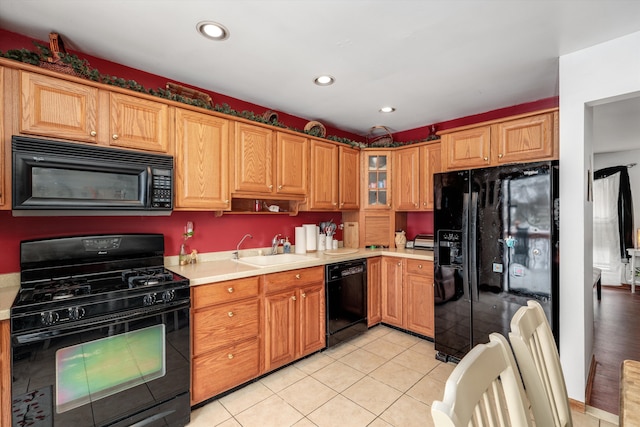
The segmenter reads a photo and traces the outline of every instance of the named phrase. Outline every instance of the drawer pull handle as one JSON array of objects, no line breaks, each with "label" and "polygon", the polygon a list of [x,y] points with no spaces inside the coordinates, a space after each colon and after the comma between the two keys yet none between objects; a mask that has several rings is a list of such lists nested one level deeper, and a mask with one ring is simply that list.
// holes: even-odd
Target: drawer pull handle
[{"label": "drawer pull handle", "polygon": [[422,264],[419,264],[418,267],[420,269],[422,269]]},{"label": "drawer pull handle", "polygon": [[400,266],[401,266],[401,262],[398,262],[397,265]]},{"label": "drawer pull handle", "polygon": [[306,293],[302,293],[301,296],[302,298],[306,298]]},{"label": "drawer pull handle", "polygon": [[295,295],[290,298],[294,301],[298,300],[297,299]]},{"label": "drawer pull handle", "polygon": [[228,317],[233,317],[234,315],[235,314],[231,311],[228,312]]},{"label": "drawer pull handle", "polygon": [[229,360],[233,359],[234,357],[234,355],[230,353],[229,352],[228,356],[227,356]]},{"label": "drawer pull handle", "polygon": [[229,293],[233,293],[234,292],[234,288],[233,287],[229,287],[228,290]]},{"label": "drawer pull handle", "polygon": [[300,279],[301,278],[300,274],[296,274],[295,278],[296,276],[296,279]]}]

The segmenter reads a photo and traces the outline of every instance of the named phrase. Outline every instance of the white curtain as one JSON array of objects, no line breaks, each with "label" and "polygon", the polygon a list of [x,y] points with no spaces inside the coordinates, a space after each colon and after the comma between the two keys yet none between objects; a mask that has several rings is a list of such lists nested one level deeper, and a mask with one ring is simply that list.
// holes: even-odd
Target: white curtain
[{"label": "white curtain", "polygon": [[620,172],[607,177],[595,180],[593,187],[593,259],[594,267],[602,269],[601,284],[614,285],[620,285],[623,280],[624,265],[620,255],[620,238],[618,216],[618,203],[620,183]]}]

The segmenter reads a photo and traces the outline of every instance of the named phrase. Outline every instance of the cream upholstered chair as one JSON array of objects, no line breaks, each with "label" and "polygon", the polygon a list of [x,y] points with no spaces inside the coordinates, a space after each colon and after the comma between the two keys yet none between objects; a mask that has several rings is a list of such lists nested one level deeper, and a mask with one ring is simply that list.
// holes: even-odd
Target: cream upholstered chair
[{"label": "cream upholstered chair", "polygon": [[497,333],[491,333],[489,343],[476,345],[456,366],[446,382],[443,401],[433,401],[431,412],[436,427],[499,426],[516,426],[521,427],[532,426],[528,403],[514,358],[506,338]]},{"label": "cream upholstered chair", "polygon": [[537,425],[542,426],[571,427],[573,425],[568,397],[562,369],[554,338],[545,314],[540,304],[536,301],[530,300],[527,306],[521,307],[512,318],[509,337],[524,383],[534,417]]}]

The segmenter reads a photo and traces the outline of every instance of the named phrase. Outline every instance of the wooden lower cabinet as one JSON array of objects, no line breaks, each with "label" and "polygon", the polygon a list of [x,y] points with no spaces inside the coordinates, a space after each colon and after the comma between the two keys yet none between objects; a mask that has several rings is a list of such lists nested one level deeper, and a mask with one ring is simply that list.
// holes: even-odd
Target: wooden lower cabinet
[{"label": "wooden lower cabinet", "polygon": [[403,271],[404,259],[393,257],[382,257],[381,274],[382,272],[381,301],[381,312],[382,322],[403,328]]},{"label": "wooden lower cabinet", "polygon": [[11,417],[11,363],[10,340],[10,320],[2,320],[0,323],[0,427],[10,427],[12,422]]},{"label": "wooden lower cabinet", "polygon": [[433,337],[434,333],[433,327],[434,323],[433,278],[433,262],[410,259],[403,259],[395,257],[382,257],[381,270],[381,300],[382,322],[408,330],[426,336]]},{"label": "wooden lower cabinet", "polygon": [[264,338],[264,351],[265,373],[325,347],[326,316],[324,282],[324,270],[322,266],[303,269],[271,274],[263,276],[264,280],[264,313],[265,317]]},{"label": "wooden lower cabinet", "polygon": [[406,273],[404,277],[404,288],[405,326],[408,330],[430,337],[434,337],[434,299],[433,292],[434,274],[432,261],[426,261],[406,259]]},{"label": "wooden lower cabinet", "polygon": [[259,277],[248,278],[196,286],[192,288],[191,333],[192,371],[191,405],[199,403],[256,377],[261,373],[260,353],[261,305],[259,287]]},{"label": "wooden lower cabinet", "polygon": [[381,290],[382,268],[382,257],[377,257],[367,259],[367,294],[368,304],[367,323],[368,327],[378,324],[382,321],[381,304]]}]

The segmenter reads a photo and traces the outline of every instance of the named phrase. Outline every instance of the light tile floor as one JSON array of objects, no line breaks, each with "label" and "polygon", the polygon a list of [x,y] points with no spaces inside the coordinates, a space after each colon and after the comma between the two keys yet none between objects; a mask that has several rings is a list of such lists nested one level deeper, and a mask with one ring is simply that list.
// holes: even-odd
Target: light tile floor
[{"label": "light tile floor", "polygon": [[[355,339],[311,356],[273,373],[230,394],[193,411],[189,427],[237,426],[250,427],[316,426],[325,427],[393,426],[398,427],[433,426],[430,411],[431,402],[442,398],[445,382],[455,365],[436,361],[433,343],[384,326],[376,326]],[[602,420],[590,414],[578,413],[573,411],[574,426],[609,427],[617,424]]]}]

